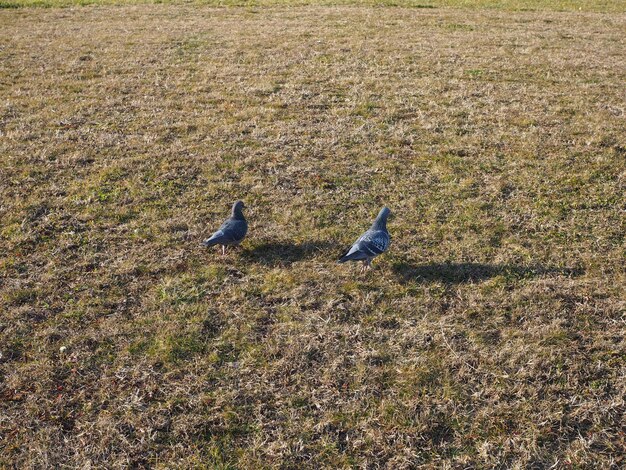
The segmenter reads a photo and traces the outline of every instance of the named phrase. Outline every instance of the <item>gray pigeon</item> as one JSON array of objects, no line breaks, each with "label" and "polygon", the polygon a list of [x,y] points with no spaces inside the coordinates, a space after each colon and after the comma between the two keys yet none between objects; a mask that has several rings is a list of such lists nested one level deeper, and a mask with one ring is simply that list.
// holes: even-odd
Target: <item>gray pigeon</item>
[{"label": "gray pigeon", "polygon": [[362,235],[357,240],[350,249],[345,252],[337,262],[342,263],[349,261],[363,261],[363,266],[361,271],[371,268],[371,263],[372,259],[386,251],[390,243],[390,236],[386,228],[387,219],[391,210],[384,206],[380,211],[371,227]]},{"label": "gray pigeon", "polygon": [[233,204],[230,218],[225,221],[216,232],[211,235],[211,237],[203,241],[201,245],[208,247],[216,245],[222,245],[222,255],[225,255],[226,250],[226,246],[233,245],[237,245],[242,242],[246,235],[248,229],[248,225],[242,211],[245,207],[243,201],[239,200]]}]

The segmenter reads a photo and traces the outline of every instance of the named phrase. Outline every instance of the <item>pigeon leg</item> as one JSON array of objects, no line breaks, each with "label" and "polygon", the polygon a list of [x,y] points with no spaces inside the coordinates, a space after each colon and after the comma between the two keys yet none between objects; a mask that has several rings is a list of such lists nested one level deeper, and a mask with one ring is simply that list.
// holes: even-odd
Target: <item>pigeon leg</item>
[{"label": "pigeon leg", "polygon": [[222,245],[222,256],[225,256],[226,252],[226,246],[224,245]]},{"label": "pigeon leg", "polygon": [[360,269],[360,273],[364,273],[367,269],[367,260],[363,260]]}]

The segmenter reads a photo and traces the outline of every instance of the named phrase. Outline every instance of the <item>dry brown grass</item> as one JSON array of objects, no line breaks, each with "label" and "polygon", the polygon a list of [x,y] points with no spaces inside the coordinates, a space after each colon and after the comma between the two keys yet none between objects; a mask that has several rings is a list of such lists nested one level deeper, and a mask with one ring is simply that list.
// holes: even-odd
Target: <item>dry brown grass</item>
[{"label": "dry brown grass", "polygon": [[414,8],[448,8],[491,9],[521,11],[587,11],[608,13],[609,12],[622,13],[626,12],[626,0],[475,0],[0,0],[0,8],[45,7],[71,7],[91,5],[165,4],[174,5],[188,5],[222,7],[247,7],[251,8],[273,6],[306,6],[310,5],[323,6],[395,7]]},{"label": "dry brown grass", "polygon": [[[239,9],[157,6],[70,9],[0,11],[0,429],[0,465],[28,468],[72,467],[343,468],[617,468],[625,465],[625,198],[625,15],[325,7]],[[384,202],[394,211],[392,248],[366,277],[333,260],[369,222]],[[197,245],[239,196],[249,205],[250,234],[242,249],[223,259]]]}]

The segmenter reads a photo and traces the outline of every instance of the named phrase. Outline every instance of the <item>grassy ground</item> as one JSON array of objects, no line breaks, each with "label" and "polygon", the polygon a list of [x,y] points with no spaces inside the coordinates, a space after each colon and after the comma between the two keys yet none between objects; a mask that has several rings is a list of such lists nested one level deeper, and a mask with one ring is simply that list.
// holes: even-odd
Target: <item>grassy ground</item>
[{"label": "grassy ground", "polygon": [[[482,10],[321,7],[242,9],[154,6],[0,11],[0,465],[23,468],[79,467],[236,468],[469,468],[617,468],[624,465],[625,315],[626,148],[624,14],[503,12]],[[366,276],[358,276],[356,266],[336,265],[333,260],[369,223],[383,203],[392,207],[392,248]],[[220,222],[236,197],[245,199],[252,228],[242,248],[224,258],[197,245]]]},{"label": "grassy ground", "polygon": [[618,12],[622,13],[626,12],[626,0],[476,0],[0,0],[0,8],[43,7],[64,7],[84,5],[112,5],[147,4],[171,4],[221,7],[238,6],[249,7],[272,6],[305,6],[309,5],[324,6],[351,6],[388,7],[392,6],[414,8],[445,8],[490,9],[522,11],[544,10],[562,11]]}]

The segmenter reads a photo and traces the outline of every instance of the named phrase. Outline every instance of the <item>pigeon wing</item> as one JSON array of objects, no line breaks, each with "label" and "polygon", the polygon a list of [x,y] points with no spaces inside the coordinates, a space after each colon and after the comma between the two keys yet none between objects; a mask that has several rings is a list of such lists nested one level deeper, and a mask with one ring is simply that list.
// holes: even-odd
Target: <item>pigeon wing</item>
[{"label": "pigeon wing", "polygon": [[339,261],[340,263],[351,260],[361,260],[377,256],[383,253],[389,246],[389,235],[385,232],[381,230],[368,230],[342,255]]},{"label": "pigeon wing", "polygon": [[240,242],[245,236],[247,232],[247,223],[243,220],[238,220],[230,218],[224,222],[216,232],[211,235],[208,239],[203,242],[203,245],[208,247],[220,244],[229,244],[235,242]]},{"label": "pigeon wing", "polygon": [[368,257],[374,257],[379,255],[386,251],[389,245],[389,235],[385,232],[381,230],[375,231],[368,231],[361,237],[359,239],[355,245],[358,245],[359,250]]}]

